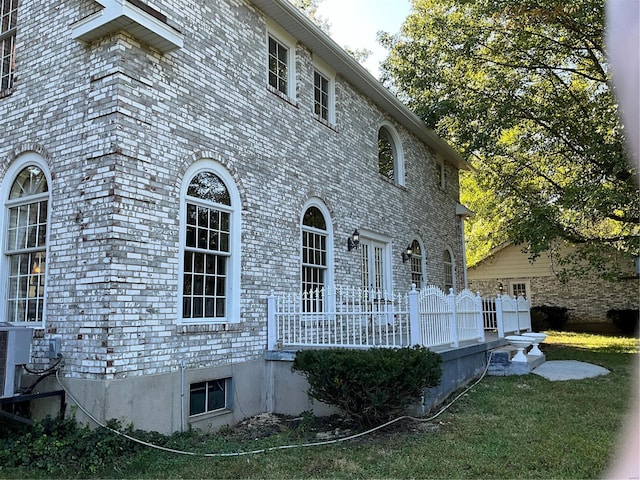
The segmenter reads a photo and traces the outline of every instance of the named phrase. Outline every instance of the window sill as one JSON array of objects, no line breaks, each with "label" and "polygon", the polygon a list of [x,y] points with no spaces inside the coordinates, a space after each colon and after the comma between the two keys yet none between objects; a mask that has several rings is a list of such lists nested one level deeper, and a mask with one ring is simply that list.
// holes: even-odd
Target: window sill
[{"label": "window sill", "polygon": [[193,421],[198,421],[210,418],[216,417],[233,413],[233,410],[229,408],[223,408],[223,409],[191,415],[189,415],[189,419]]},{"label": "window sill", "polygon": [[315,120],[317,121],[326,127],[335,132],[337,132],[337,127],[335,123],[332,123],[328,121],[317,115],[314,115]]},{"label": "window sill", "polygon": [[398,183],[394,180],[389,178],[383,174],[379,173],[379,178],[383,181],[400,189],[406,191],[408,191],[407,187]]},{"label": "window sill", "polygon": [[177,326],[177,334],[193,334],[213,332],[221,332],[236,331],[240,329],[238,323],[222,322],[215,323],[182,323]]},{"label": "window sill", "polygon": [[271,93],[275,95],[287,103],[291,105],[296,108],[298,108],[298,105],[294,98],[291,97],[283,93],[270,85],[267,85],[267,90]]},{"label": "window sill", "polygon": [[15,87],[11,87],[3,90],[0,90],[0,99],[7,97],[11,95],[15,92]]}]

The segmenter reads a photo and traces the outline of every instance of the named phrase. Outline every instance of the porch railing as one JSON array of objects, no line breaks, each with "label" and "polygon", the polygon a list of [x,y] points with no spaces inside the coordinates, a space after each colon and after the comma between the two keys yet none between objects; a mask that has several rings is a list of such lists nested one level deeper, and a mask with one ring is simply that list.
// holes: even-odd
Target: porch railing
[{"label": "porch railing", "polygon": [[269,350],[315,346],[338,347],[368,347],[375,346],[398,347],[414,345],[433,347],[449,345],[456,348],[463,341],[485,341],[485,330],[495,330],[500,337],[508,333],[530,330],[530,316],[528,302],[524,299],[513,299],[505,295],[494,299],[484,299],[478,294],[465,290],[457,294],[446,294],[438,288],[431,286],[401,294],[391,294],[378,289],[366,289],[339,286],[306,292],[272,293],[268,298],[268,346]]}]

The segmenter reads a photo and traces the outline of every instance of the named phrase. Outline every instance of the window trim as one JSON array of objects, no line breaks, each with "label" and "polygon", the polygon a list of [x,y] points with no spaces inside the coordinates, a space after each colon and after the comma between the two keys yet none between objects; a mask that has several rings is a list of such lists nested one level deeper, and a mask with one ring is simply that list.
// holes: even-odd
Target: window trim
[{"label": "window trim", "polygon": [[[300,291],[302,291],[303,279],[303,232],[305,231],[321,233],[312,227],[303,225],[304,215],[309,208],[316,207],[321,212],[324,217],[326,226],[326,230],[322,232],[326,235],[326,265],[324,283],[325,289],[334,287],[334,242],[332,218],[328,209],[322,200],[315,197],[306,201],[302,209],[299,221],[300,235],[299,233],[300,243],[300,275],[299,279],[300,285]],[[330,303],[332,299],[325,296]],[[330,307],[330,305],[325,305],[325,309]]]},{"label": "window trim", "polygon": [[[227,413],[233,411],[233,377],[222,378],[194,381],[189,384],[189,390],[188,417],[195,419],[210,415],[218,415],[222,413]],[[220,381],[224,382],[225,405],[220,408],[212,410],[207,410],[207,406],[206,395],[205,398],[205,411],[193,414],[191,412],[191,401],[192,389],[194,385],[205,384],[205,392],[209,392],[207,386],[211,383]]]},{"label": "window trim", "polygon": [[508,292],[509,296],[518,298],[513,294],[513,287],[516,285],[524,285],[525,289],[525,299],[531,302],[531,290],[530,281],[525,279],[512,279],[508,281]]},{"label": "window trim", "polygon": [[[288,101],[296,105],[296,67],[295,56],[297,40],[273,22],[267,19],[267,26],[265,40],[265,51],[266,55],[265,70],[265,76],[267,89],[271,92],[286,99]],[[287,92],[285,93],[274,87],[269,82],[269,77],[270,73],[269,64],[269,37],[273,39],[287,48]]]},{"label": "window trim", "polygon": [[449,294],[446,281],[447,273],[447,267],[451,268],[450,269],[451,275],[451,287],[454,293],[456,293],[457,286],[456,285],[456,260],[451,249],[447,247],[444,247],[443,254],[447,251],[450,257],[451,261],[450,263],[444,261],[444,257],[442,260],[443,270],[443,284],[446,291],[445,293]]},{"label": "window trim", "polygon": [[[241,265],[241,198],[234,179],[224,166],[212,159],[201,159],[192,164],[184,174],[180,191],[179,226],[179,262],[178,273],[177,324],[182,325],[200,325],[240,323],[240,287]],[[231,213],[229,247],[229,258],[227,270],[225,317],[201,318],[202,319],[184,318],[182,314],[184,286],[184,258],[186,242],[186,215],[187,193],[188,187],[195,176],[203,172],[210,172],[218,176],[224,182],[230,197],[231,205],[224,209]],[[205,200],[199,204],[206,204]]]},{"label": "window trim", "polygon": [[[312,111],[317,120],[327,125],[332,128],[334,128],[336,124],[335,99],[335,84],[336,72],[332,69],[318,57],[314,53],[313,58],[313,79],[312,81],[314,90],[313,93],[313,98]],[[315,113],[315,108],[316,104],[315,99],[315,76],[316,72],[325,77],[328,82],[328,118],[324,119],[321,115]]]},{"label": "window trim", "polygon": [[[403,149],[399,134],[393,125],[387,121],[383,121],[378,127],[376,132],[377,162],[378,172],[381,178],[401,186],[405,186],[405,165]],[[384,175],[380,171],[380,167],[379,154],[380,150],[378,146],[379,142],[380,133],[383,129],[388,133],[394,157],[394,174],[392,179]]]},{"label": "window trim", "polygon": [[[426,266],[426,254],[424,244],[419,236],[414,236],[410,243],[412,246],[414,242],[418,244],[421,252],[420,257],[420,265],[421,271],[420,273],[421,277],[421,285],[417,286],[418,289],[427,285]],[[410,267],[409,265],[410,272],[411,282],[413,285],[413,275],[415,272],[413,269],[413,265],[412,261],[415,254],[416,253],[412,253],[412,257],[409,261]]]},{"label": "window trim", "polygon": [[[19,2],[16,0],[15,11],[16,18],[15,25],[3,31],[0,31],[0,98],[12,93],[15,85],[15,74],[17,35]],[[12,42],[9,57],[8,84],[6,88],[2,88],[3,75],[7,73],[2,71],[3,60],[2,55],[3,55],[5,42]],[[4,2],[12,3],[11,0],[2,0],[3,2],[0,6],[5,6]]]},{"label": "window trim", "polygon": [[[47,302],[49,283],[49,253],[51,225],[52,182],[49,168],[44,158],[35,152],[27,152],[18,156],[5,173],[0,188],[0,200],[2,207],[0,214],[1,243],[0,250],[0,271],[4,272],[0,277],[0,299],[3,319],[8,308],[9,268],[9,257],[7,253],[7,231],[9,219],[9,204],[14,202],[9,202],[9,194],[18,174],[25,168],[31,165],[38,167],[46,177],[48,189],[47,194],[47,231],[45,239],[45,264],[42,315],[42,321],[26,322],[10,322],[16,326],[25,326],[33,328],[45,328],[47,321]],[[40,202],[44,197],[45,193],[36,195]]]}]

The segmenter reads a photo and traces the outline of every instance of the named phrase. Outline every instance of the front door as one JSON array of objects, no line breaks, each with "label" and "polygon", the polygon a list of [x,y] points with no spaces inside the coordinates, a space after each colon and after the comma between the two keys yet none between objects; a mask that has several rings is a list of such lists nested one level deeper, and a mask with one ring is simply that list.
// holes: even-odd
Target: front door
[{"label": "front door", "polygon": [[367,238],[361,240],[362,263],[361,270],[361,285],[363,289],[371,289],[389,291],[389,270],[387,250],[388,244]]}]

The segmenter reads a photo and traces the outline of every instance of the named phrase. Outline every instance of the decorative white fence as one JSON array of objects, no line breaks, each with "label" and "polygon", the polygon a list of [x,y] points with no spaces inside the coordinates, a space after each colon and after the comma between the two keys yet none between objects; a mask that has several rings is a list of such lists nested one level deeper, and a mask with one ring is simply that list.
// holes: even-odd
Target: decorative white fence
[{"label": "decorative white fence", "polygon": [[456,348],[463,341],[485,341],[485,330],[496,330],[501,338],[507,333],[531,330],[529,304],[524,298],[513,299],[505,295],[490,299],[484,299],[468,290],[455,294],[451,292],[447,295],[438,288],[431,286],[401,294],[392,294],[376,289],[364,289],[338,286],[334,288],[325,288],[309,292],[290,292],[277,295],[273,292],[268,298],[268,350],[306,346],[347,347],[351,348],[376,346],[397,347],[416,345],[431,347],[449,345]]}]

